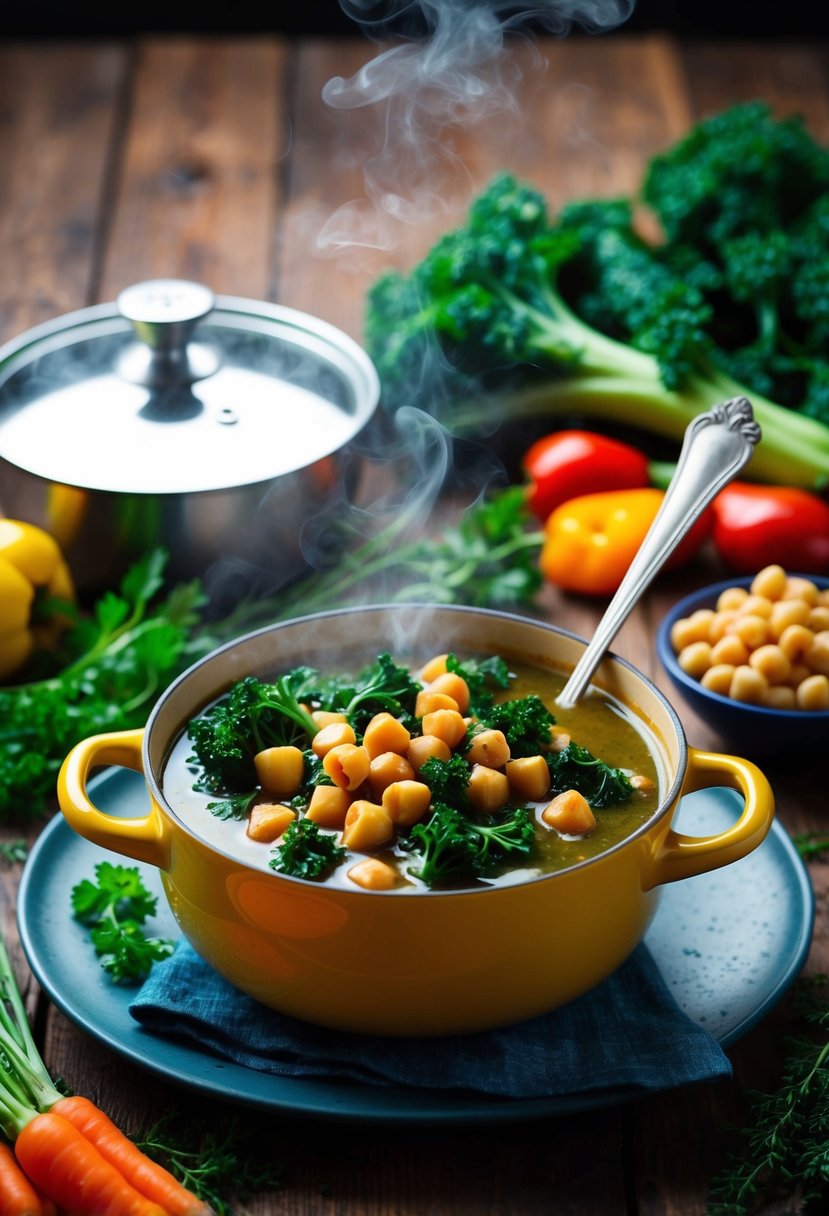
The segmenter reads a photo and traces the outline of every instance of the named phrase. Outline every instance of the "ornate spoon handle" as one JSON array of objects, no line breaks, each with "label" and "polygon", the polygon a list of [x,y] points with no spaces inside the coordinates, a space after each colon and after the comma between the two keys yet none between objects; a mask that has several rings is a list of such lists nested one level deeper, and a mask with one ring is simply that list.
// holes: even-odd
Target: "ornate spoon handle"
[{"label": "ornate spoon handle", "polygon": [[745,466],[761,436],[759,425],[755,422],[750,402],[744,397],[735,397],[697,416],[688,426],[675,472],[658,512],[618,589],[609,604],[593,636],[557,699],[558,706],[570,708],[579,700],[616,634],[644,592],[683,537],[717,493]]}]

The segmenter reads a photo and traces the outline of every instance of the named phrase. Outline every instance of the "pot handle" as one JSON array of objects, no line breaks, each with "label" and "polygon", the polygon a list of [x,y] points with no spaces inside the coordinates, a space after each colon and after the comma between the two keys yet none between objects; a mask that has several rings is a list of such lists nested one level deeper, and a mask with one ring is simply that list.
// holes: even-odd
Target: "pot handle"
[{"label": "pot handle", "polygon": [[692,837],[670,830],[656,843],[644,889],[703,873],[729,864],[747,855],[761,844],[771,827],[774,814],[774,796],[768,781],[760,769],[746,759],[689,748],[688,765],[682,794],[718,785],[724,785],[737,790],[744,795],[744,808],[738,820],[723,832],[713,836]]},{"label": "pot handle", "polygon": [[169,833],[158,806],[151,802],[149,814],[142,818],[125,818],[109,815],[95,806],[87,793],[87,781],[91,770],[97,766],[112,765],[143,773],[142,754],[143,728],[92,736],[78,743],[68,754],[61,768],[58,779],[58,799],[61,811],[69,824],[80,836],[102,847],[162,869],[169,867]]}]

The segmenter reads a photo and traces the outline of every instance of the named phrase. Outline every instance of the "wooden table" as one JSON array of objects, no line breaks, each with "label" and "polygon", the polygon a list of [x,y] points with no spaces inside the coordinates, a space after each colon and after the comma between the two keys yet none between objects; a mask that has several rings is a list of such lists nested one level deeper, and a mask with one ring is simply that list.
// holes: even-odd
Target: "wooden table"
[{"label": "wooden table", "polygon": [[[572,198],[632,191],[648,156],[680,136],[693,120],[739,99],[766,98],[781,115],[801,111],[818,139],[829,140],[829,52],[821,45],[678,44],[668,36],[620,33],[544,43],[534,52],[511,49],[499,62],[516,106],[462,119],[403,148],[393,127],[385,146],[383,105],[337,109],[320,100],[325,82],[354,73],[376,53],[367,41],[284,40],[277,36],[223,39],[189,37],[81,44],[5,45],[0,51],[0,341],[66,311],[109,299],[129,283],[158,276],[193,277],[221,293],[273,300],[317,314],[360,338],[364,290],[384,265],[409,266],[497,169],[508,168],[544,189],[553,209]],[[250,1213],[365,1214],[459,1213],[702,1216],[708,1179],[723,1163],[727,1127],[744,1116],[742,1085],[762,1085],[774,1070],[776,1016],[771,1016],[732,1048],[735,1081],[676,1092],[593,1113],[498,1126],[405,1129],[310,1123],[287,1116],[269,1119],[271,1151],[287,1164],[283,1189],[252,1203]],[[230,1112],[168,1086],[83,1035],[39,994],[16,947],[15,963],[48,1065],[78,1091],[91,1095],[130,1131],[141,1129],[171,1103],[214,1125]],[[824,769],[770,767],[782,822],[792,833],[826,828]],[[663,579],[621,633],[616,647],[668,690],[652,649],[653,627],[670,600],[706,575],[697,568],[692,575]],[[811,863],[819,914],[808,970],[829,969],[825,908],[829,870],[825,860]],[[590,634],[599,609],[546,590],[544,612],[579,633]],[[5,866],[0,874],[3,931],[14,946],[17,868]],[[393,191],[427,186],[436,192],[415,222],[402,222]],[[692,743],[717,746],[705,725],[679,706]],[[367,164],[372,188],[390,209],[381,216],[365,203]]]}]

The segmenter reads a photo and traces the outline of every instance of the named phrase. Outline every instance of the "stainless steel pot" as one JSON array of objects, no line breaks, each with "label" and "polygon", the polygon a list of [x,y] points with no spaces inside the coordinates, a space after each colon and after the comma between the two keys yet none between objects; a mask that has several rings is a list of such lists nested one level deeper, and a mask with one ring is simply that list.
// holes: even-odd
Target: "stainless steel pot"
[{"label": "stainless steel pot", "polygon": [[77,311],[30,330],[0,349],[0,506],[5,514],[46,527],[61,543],[80,590],[108,588],[137,556],[160,544],[170,552],[168,575],[176,579],[198,576],[221,589],[226,600],[257,586],[280,586],[302,569],[301,532],[306,522],[334,509],[344,488],[351,493],[361,464],[360,440],[376,409],[380,389],[374,366],[360,346],[336,328],[307,314],[264,302],[212,295],[206,287],[185,281],[157,280],[128,287],[115,302]]}]

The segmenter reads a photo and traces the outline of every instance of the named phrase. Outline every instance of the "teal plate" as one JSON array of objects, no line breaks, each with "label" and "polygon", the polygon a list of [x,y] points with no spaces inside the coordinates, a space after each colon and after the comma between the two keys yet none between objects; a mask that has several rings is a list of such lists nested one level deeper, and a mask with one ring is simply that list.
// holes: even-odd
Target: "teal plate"
[{"label": "teal plate", "polygon": [[[57,1007],[80,1028],[130,1060],[173,1083],[225,1101],[315,1118],[411,1123],[477,1123],[522,1120],[587,1109],[637,1096],[638,1091],[515,1100],[320,1080],[274,1077],[215,1057],[187,1044],[165,1040],[139,1027],[127,1010],[135,991],[114,986],[97,963],[83,929],[70,915],[70,889],[83,878],[90,877],[97,863],[115,856],[76,835],[59,814],[40,835],[24,867],[18,899],[18,919],[22,944],[34,975]],[[809,951],[814,917],[814,899],[806,869],[781,825],[775,823],[765,842],[747,858],[716,871],[667,886],[645,940],[680,1008],[727,1047],[765,1016],[797,976]],[[742,800],[729,789],[713,789],[688,795],[681,803],[676,823],[686,832],[697,835],[719,833],[738,816]],[[135,817],[146,812],[146,794],[142,777],[126,769],[110,769],[89,783],[109,813]],[[152,932],[175,939],[180,932],[165,902],[157,869],[139,864],[147,886],[161,897]]]}]

